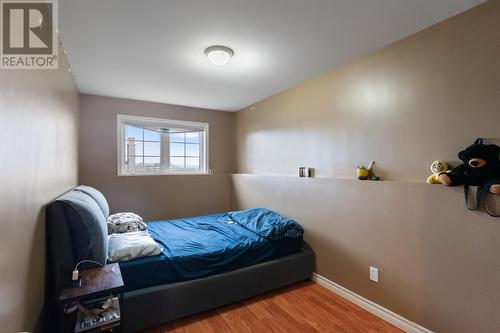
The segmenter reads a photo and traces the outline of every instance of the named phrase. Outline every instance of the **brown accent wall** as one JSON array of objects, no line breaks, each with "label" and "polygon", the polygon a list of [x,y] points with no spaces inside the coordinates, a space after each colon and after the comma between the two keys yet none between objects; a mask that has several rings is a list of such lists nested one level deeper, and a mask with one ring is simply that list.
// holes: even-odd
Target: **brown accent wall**
[{"label": "brown accent wall", "polygon": [[[80,183],[95,187],[103,192],[109,201],[111,212],[132,211],[137,213],[147,220],[162,219],[213,213],[228,210],[230,206],[230,173],[234,172],[234,113],[207,110],[149,102],[90,95],[81,95],[80,100],[81,113],[80,128]],[[214,175],[117,176],[117,114],[132,115],[209,123],[209,158],[213,165]]]},{"label": "brown accent wall", "polygon": [[44,293],[45,250],[45,236],[44,205],[56,197],[77,185],[78,129],[78,93],[72,74],[68,72],[68,65],[60,45],[59,70],[0,70],[0,213],[0,306],[0,331],[5,332],[33,331],[42,308]]},{"label": "brown accent wall", "polygon": [[[458,151],[480,136],[500,144],[500,1],[491,0],[485,4],[452,18],[370,55],[256,104],[236,114],[237,171],[254,175],[233,175],[233,209],[265,206],[295,218],[305,227],[306,239],[317,253],[317,273],[430,329],[441,332],[500,332],[500,220],[465,209],[462,189],[425,184],[431,162],[440,159],[456,162]],[[357,164],[366,164],[372,159],[377,160],[377,172],[389,181],[377,183],[352,180]],[[295,179],[298,166],[315,167],[318,179]],[[380,268],[380,283],[369,282],[369,265]]]}]

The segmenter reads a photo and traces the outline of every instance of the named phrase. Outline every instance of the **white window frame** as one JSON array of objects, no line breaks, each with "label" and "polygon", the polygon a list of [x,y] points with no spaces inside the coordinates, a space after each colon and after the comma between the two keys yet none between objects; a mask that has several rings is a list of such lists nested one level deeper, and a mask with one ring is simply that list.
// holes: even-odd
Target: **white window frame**
[{"label": "white window frame", "polygon": [[[134,176],[157,175],[209,175],[209,124],[207,123],[185,121],[148,117],[117,114],[117,172],[118,176]],[[143,123],[150,125],[156,124],[165,127],[203,128],[203,134],[200,138],[200,170],[188,171],[190,170],[169,170],[170,151],[170,144],[168,135],[161,135],[161,142],[160,146],[161,152],[161,171],[127,171],[125,168],[125,126],[127,122],[131,125]]]}]

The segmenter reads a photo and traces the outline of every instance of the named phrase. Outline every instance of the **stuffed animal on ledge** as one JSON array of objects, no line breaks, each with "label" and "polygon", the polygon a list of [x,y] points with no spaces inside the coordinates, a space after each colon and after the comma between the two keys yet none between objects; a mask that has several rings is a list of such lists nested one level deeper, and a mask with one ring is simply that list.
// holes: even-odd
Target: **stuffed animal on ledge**
[{"label": "stuffed animal on ledge", "polygon": [[442,173],[446,172],[450,169],[449,168],[448,164],[446,162],[439,160],[437,160],[432,163],[431,167],[431,171],[433,174],[428,177],[426,181],[429,184],[442,184],[442,183],[439,179],[439,175]]},{"label": "stuffed animal on ledge", "polygon": [[458,154],[458,156],[463,163],[452,170],[448,172],[441,172],[438,177],[439,181],[443,184],[449,186],[465,185],[480,186],[494,194],[500,194],[500,166],[499,157],[500,149],[497,145],[491,144],[485,145],[482,138],[478,138],[474,143]]}]

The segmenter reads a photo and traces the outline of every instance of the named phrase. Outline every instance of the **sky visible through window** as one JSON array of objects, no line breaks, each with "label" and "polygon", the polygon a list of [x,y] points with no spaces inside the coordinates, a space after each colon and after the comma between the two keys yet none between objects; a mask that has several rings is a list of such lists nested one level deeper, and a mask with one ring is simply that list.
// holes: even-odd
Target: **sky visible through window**
[{"label": "sky visible through window", "polygon": [[170,134],[170,169],[179,169],[198,170],[200,167],[200,132],[190,132],[188,133],[176,133]]},{"label": "sky visible through window", "polygon": [[169,135],[169,156],[167,157],[169,165],[169,169],[175,171],[180,171],[184,170],[191,171],[200,169],[200,132],[175,133],[165,134],[161,134],[158,132],[129,125],[125,125],[125,157],[126,169],[129,171],[161,171],[161,162],[162,150],[166,152],[166,147],[161,148],[161,135]]}]

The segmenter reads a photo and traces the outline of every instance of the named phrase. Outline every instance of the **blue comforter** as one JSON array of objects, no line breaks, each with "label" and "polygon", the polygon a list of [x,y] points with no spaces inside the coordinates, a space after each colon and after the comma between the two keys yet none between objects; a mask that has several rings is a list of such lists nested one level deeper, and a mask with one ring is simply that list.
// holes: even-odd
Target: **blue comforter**
[{"label": "blue comforter", "polygon": [[126,290],[133,290],[158,285],[200,278],[252,265],[295,252],[299,251],[302,246],[302,233],[296,237],[285,237],[281,239],[268,239],[248,228],[244,223],[238,224],[238,216],[232,216],[232,212],[212,215],[152,222],[147,223],[149,231],[154,240],[162,246],[164,252],[159,256],[138,258],[120,263]]},{"label": "blue comforter", "polygon": [[240,211],[230,212],[229,215],[232,220],[252,231],[264,238],[272,240],[278,240],[288,238],[295,238],[302,237],[303,233],[303,228],[295,221],[277,213],[265,208],[256,208]]}]

